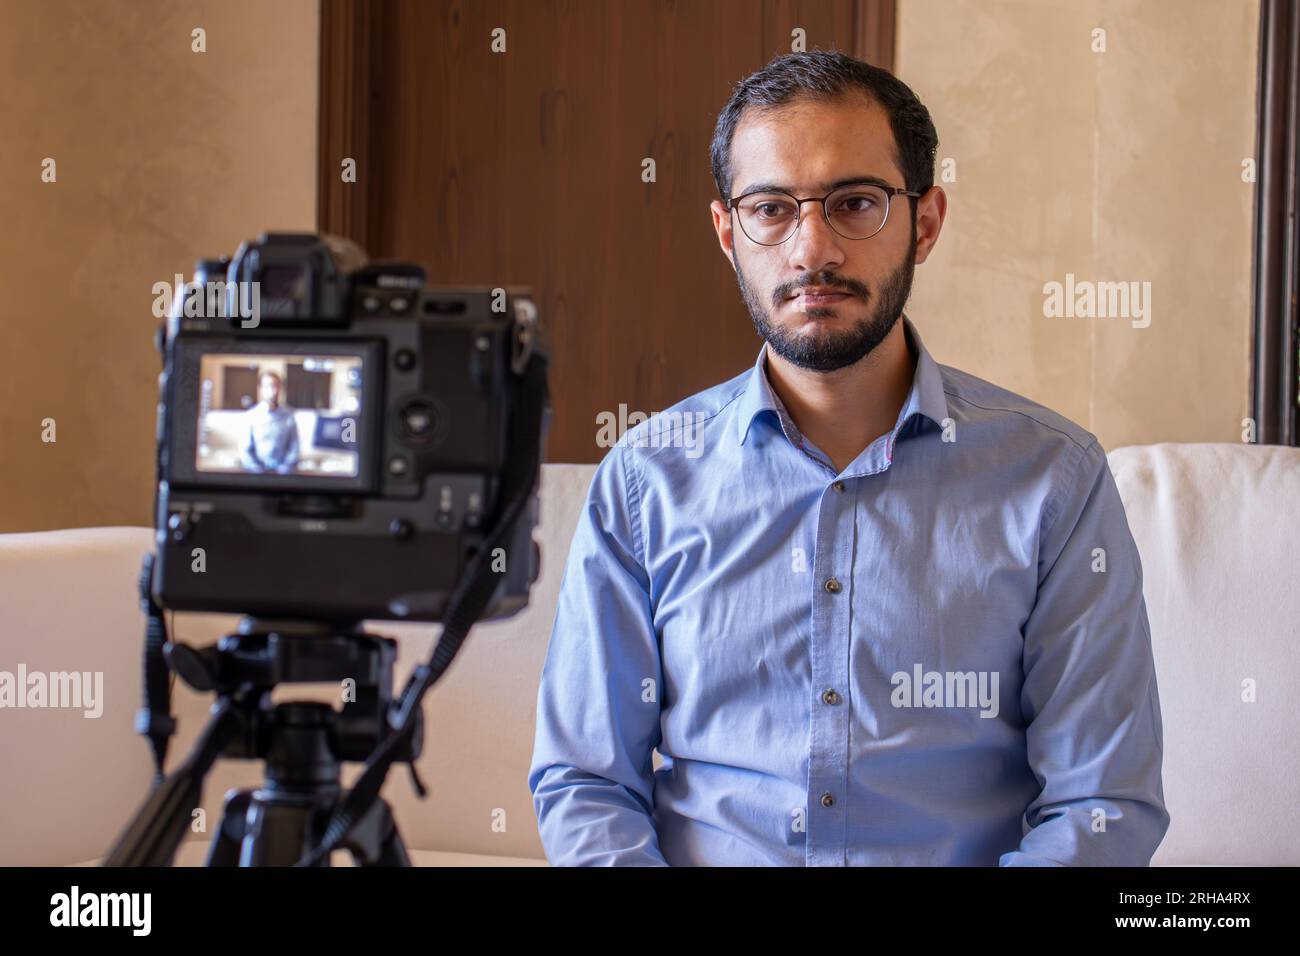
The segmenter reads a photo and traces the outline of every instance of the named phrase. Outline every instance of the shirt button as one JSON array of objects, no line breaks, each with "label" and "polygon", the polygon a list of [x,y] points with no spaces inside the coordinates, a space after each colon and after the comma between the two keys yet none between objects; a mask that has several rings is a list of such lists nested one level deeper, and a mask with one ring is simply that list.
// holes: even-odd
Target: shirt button
[{"label": "shirt button", "polygon": [[845,482],[838,480],[833,483],[833,487],[836,492],[841,493],[845,492]]},{"label": "shirt button", "polygon": [[836,578],[832,577],[825,582],[825,589],[831,593],[838,593],[842,590],[840,582]]},{"label": "shirt button", "polygon": [[822,806],[828,808],[834,805],[834,798],[830,791],[822,794],[820,801]]},{"label": "shirt button", "polygon": [[822,696],[824,702],[829,705],[837,705],[841,699],[839,694],[833,689],[827,689]]}]

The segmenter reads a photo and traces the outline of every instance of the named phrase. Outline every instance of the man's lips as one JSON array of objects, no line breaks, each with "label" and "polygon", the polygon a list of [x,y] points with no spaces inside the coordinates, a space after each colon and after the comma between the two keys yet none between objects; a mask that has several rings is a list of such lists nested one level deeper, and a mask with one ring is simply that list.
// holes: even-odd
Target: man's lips
[{"label": "man's lips", "polygon": [[792,301],[796,303],[802,303],[803,308],[832,304],[850,298],[850,294],[842,292],[824,292],[822,293],[804,293],[795,297]]}]

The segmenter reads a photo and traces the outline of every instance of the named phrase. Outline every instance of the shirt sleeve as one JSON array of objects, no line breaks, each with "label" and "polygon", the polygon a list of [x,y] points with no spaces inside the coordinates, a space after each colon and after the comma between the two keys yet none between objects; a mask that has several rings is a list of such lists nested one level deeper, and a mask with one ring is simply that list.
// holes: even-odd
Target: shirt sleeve
[{"label": "shirt sleeve", "polygon": [[247,419],[244,430],[244,438],[241,450],[241,461],[245,469],[260,470],[262,466],[256,450],[256,434],[254,412],[246,412]]},{"label": "shirt sleeve", "polygon": [[652,752],[660,742],[660,693],[662,674],[649,594],[649,579],[643,565],[638,484],[629,481],[626,446],[616,445],[595,471],[568,555],[538,695],[535,740],[529,780],[543,846],[551,865],[624,865],[665,866],[652,817],[654,790]]},{"label": "shirt sleeve", "polygon": [[289,410],[287,418],[287,431],[285,441],[285,451],[282,461],[282,466],[286,471],[291,472],[295,469],[300,456],[300,445],[298,435],[298,426],[296,417],[293,410]]},{"label": "shirt sleeve", "polygon": [[998,859],[1002,866],[1100,865],[1147,866],[1170,825],[1162,788],[1162,725],[1139,555],[1103,449],[1095,439],[1076,456],[1073,483],[1043,520],[1050,528],[1042,540],[1037,600],[1024,628],[1022,711],[1026,723],[1027,758],[1042,790],[1026,809],[1020,846]]}]

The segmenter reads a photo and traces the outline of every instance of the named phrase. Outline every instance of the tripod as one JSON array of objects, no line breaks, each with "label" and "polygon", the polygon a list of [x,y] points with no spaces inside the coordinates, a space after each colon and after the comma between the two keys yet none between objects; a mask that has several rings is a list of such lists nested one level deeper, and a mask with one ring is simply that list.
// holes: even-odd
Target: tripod
[{"label": "tripod", "polygon": [[[168,668],[196,690],[217,692],[211,718],[185,762],[157,786],[129,824],[105,862],[111,866],[169,865],[200,799],[204,777],[218,757],[264,760],[266,777],[259,788],[230,792],[207,858],[208,866],[287,866],[295,863],[320,842],[341,795],[340,770],[343,761],[363,761],[392,730],[389,722],[396,642],[347,626],[270,621],[244,617],[237,630],[202,650],[172,642],[164,649]],[[387,802],[377,798],[340,842],[360,865],[409,865],[409,858]],[[337,682],[344,692],[342,710],[317,702],[271,703],[271,691],[279,684]],[[413,766],[422,749],[422,719],[417,719],[394,759],[407,764],[419,790],[423,790]],[[329,865],[327,856],[315,865]]]}]

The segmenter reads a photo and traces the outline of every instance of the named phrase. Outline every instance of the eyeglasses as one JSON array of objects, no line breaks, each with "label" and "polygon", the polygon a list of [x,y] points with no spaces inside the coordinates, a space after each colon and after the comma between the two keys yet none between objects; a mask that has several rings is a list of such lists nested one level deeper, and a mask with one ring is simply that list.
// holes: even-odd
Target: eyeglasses
[{"label": "eyeglasses", "polygon": [[791,237],[800,225],[803,202],[816,201],[821,203],[827,223],[841,237],[852,240],[868,239],[881,232],[887,220],[892,198],[899,195],[919,198],[921,193],[901,187],[885,187],[868,183],[845,185],[822,197],[797,198],[786,192],[768,190],[752,192],[730,200],[727,204],[728,209],[737,213],[742,230],[751,241],[764,246],[779,245]]}]

